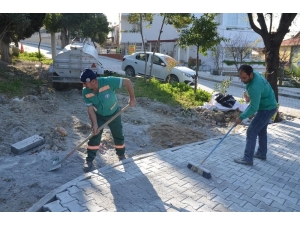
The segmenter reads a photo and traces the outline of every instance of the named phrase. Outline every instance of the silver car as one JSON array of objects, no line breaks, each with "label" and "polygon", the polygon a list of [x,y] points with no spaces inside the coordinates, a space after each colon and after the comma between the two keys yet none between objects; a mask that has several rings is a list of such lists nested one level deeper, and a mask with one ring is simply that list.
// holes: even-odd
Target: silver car
[{"label": "silver car", "polygon": [[[154,55],[152,72],[152,76],[162,81],[169,82],[183,82],[187,84],[194,85],[194,77],[196,73],[195,71],[187,67],[183,66],[178,66],[179,63],[173,58],[167,55],[159,53],[155,53]],[[154,52],[146,52],[146,56],[144,52],[137,52],[130,55],[125,55],[122,60],[122,69],[126,74],[128,76],[144,75],[145,71],[145,57],[147,62],[146,69],[146,75],[147,77],[150,73],[151,59]]]}]

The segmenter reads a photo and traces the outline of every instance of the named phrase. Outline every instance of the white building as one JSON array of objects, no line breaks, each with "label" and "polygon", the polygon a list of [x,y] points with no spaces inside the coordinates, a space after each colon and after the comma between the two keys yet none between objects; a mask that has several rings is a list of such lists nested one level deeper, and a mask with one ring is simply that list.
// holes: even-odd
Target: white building
[{"label": "white building", "polygon": [[[219,24],[218,31],[220,35],[226,38],[230,38],[231,40],[238,39],[245,42],[253,43],[259,39],[261,39],[261,37],[251,29],[248,19],[247,14],[243,13],[225,13],[219,15],[216,19]],[[176,30],[173,26],[164,24],[163,31],[160,38],[160,44],[158,52],[172,56],[177,60],[183,64],[187,63],[190,57],[196,58],[196,47],[194,46],[184,48],[180,48],[177,42],[180,32],[180,30]],[[142,40],[138,24],[130,24],[128,21],[128,17],[129,13],[121,13],[120,24],[120,44],[123,54],[128,54],[128,48],[131,44],[135,46],[135,51],[141,51],[144,49],[142,45]],[[145,27],[150,24],[144,23],[143,26],[143,32],[145,44],[145,49],[149,51],[153,51],[158,38],[160,29],[162,24],[162,17],[156,14],[152,23],[149,28]],[[213,57],[211,52],[208,52],[208,56],[199,55],[201,62],[201,66],[200,70],[205,70],[212,71],[216,68]],[[222,60],[233,61],[233,54],[225,44],[221,42],[222,50],[223,48]],[[222,71],[236,71],[235,66],[229,66],[223,63],[222,66]],[[248,55],[244,60],[245,62],[254,60],[255,52],[254,50],[253,53]],[[253,66],[256,70],[264,71],[264,67],[254,63]],[[263,48],[263,42],[261,41],[254,47]],[[194,15],[199,18],[203,13],[195,13]]]}]

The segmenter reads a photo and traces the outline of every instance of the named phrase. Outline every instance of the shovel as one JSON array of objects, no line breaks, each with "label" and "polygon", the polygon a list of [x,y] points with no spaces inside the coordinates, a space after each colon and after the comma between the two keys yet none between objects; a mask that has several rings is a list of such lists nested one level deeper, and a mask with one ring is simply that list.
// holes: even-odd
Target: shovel
[{"label": "shovel", "polygon": [[[58,159],[57,157],[55,161],[54,159],[53,162],[53,164],[51,168],[47,171],[52,171],[57,169],[61,167],[61,163],[65,160],[70,156],[79,148],[86,142],[95,135],[93,133],[92,131],[89,136],[86,138],[71,151],[62,159],[60,160],[56,160]],[[129,104],[128,104],[106,122],[98,129],[99,132],[107,125],[112,121],[126,110],[129,106]]]}]

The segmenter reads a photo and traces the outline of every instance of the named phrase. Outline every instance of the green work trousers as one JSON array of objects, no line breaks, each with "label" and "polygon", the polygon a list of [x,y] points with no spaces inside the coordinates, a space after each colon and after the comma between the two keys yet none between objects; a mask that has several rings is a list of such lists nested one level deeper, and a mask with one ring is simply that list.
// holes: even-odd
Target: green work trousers
[{"label": "green work trousers", "polygon": [[[109,123],[108,126],[109,127],[114,141],[116,153],[118,155],[123,155],[125,152],[124,137],[122,123],[121,119],[121,115],[119,115],[119,116]],[[86,161],[92,161],[95,159],[96,155],[98,149],[95,149],[91,150],[94,145],[95,147],[100,145],[103,129],[99,132],[99,133],[91,138],[88,142],[87,154]],[[112,117],[119,112],[120,109],[119,109],[111,115],[109,116],[102,116],[96,113],[97,119],[98,127],[100,127]],[[90,147],[91,149],[88,148]]]}]

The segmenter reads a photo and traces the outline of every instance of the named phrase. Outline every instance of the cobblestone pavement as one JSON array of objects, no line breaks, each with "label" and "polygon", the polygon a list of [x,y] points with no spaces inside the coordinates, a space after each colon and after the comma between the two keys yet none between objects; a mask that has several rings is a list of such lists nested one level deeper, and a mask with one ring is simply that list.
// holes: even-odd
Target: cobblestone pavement
[{"label": "cobblestone pavement", "polygon": [[[281,111],[287,112],[297,118],[290,117],[279,123],[268,125],[268,153],[266,162],[255,158],[253,167],[234,163],[233,158],[242,156],[245,145],[245,132],[247,127],[241,125],[235,128],[218,147],[216,151],[206,160],[203,166],[211,171],[212,179],[207,179],[187,168],[187,164],[191,161],[200,163],[211,151],[223,137],[216,137],[212,139],[163,150],[126,159],[119,163],[94,170],[71,181],[52,191],[31,207],[28,212],[46,211],[53,212],[300,212],[300,146],[299,138],[300,132],[299,89],[281,89],[279,99]],[[201,87],[212,90],[215,82],[220,82],[227,77],[207,75],[203,74],[199,81]],[[120,64],[119,60],[103,59],[101,61],[106,69],[118,72]],[[227,92],[238,98],[244,87],[236,80]]]},{"label": "cobblestone pavement", "polygon": [[241,126],[235,128],[219,146],[217,150],[206,160],[203,166],[211,171],[212,179],[207,179],[187,168],[188,161],[199,162],[209,153],[222,137],[218,137],[204,141],[167,149],[127,159],[119,163],[101,168],[83,175],[51,192],[30,208],[28,211],[75,212],[191,212],[300,212],[300,206],[300,146],[298,138],[300,134],[300,120],[296,119],[269,125],[268,132],[268,144],[269,148],[266,162],[255,158],[253,167],[234,163],[233,158],[241,156],[245,145],[245,129]]}]

